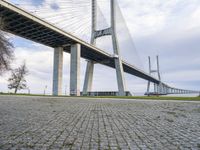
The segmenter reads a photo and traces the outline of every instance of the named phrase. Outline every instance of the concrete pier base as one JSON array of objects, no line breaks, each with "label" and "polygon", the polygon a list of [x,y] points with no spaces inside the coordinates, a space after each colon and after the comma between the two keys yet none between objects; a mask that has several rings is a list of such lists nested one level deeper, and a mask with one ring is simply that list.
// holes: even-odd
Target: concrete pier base
[{"label": "concrete pier base", "polygon": [[81,45],[79,44],[73,44],[75,45],[71,45],[71,57],[70,74],[70,95],[73,96],[80,96],[80,59],[81,49]]},{"label": "concrete pier base", "polygon": [[63,74],[62,76],[63,72],[63,48],[61,47],[57,47],[59,48],[55,48],[54,51],[54,58],[53,73],[53,92],[52,90],[53,95],[58,96],[58,95],[62,95],[62,80]]}]

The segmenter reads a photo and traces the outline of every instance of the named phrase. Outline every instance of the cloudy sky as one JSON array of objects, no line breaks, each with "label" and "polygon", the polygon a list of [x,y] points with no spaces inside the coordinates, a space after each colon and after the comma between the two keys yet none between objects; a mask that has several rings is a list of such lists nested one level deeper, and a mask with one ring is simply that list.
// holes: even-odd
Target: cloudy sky
[{"label": "cloudy sky", "polygon": [[[126,24],[123,23],[122,27],[127,27],[124,31],[128,28],[129,32],[122,32],[127,34],[123,36],[119,36],[120,47],[123,58],[129,62],[147,71],[148,65],[147,57],[152,56],[153,67],[155,68],[155,56],[159,54],[160,60],[160,67],[162,80],[171,86],[194,90],[200,90],[200,4],[200,0],[170,0],[166,1],[160,0],[118,0],[124,20],[122,18],[118,12],[118,23],[126,21]],[[32,13],[43,18],[65,30],[74,34],[87,41],[90,39],[90,0],[77,0],[78,1],[70,0],[8,0],[19,6],[28,10]],[[15,55],[16,59],[13,63],[13,69],[25,60],[29,69],[29,74],[27,77],[28,85],[32,93],[43,93],[45,87],[47,84],[47,92],[51,94],[52,84],[53,56],[53,49],[27,40],[10,34],[10,40],[14,43],[15,49]],[[95,66],[93,90],[97,91],[107,90],[112,91],[117,90],[116,77],[115,70],[96,64]],[[126,74],[126,79],[127,89],[133,93],[145,92],[147,82],[130,75]],[[100,0],[99,7],[104,14],[99,14],[99,18],[104,15],[104,19],[100,19],[99,28],[109,25],[109,7],[105,0]],[[64,54],[64,67],[63,94],[69,91],[69,68],[70,54]],[[111,41],[108,36],[103,40],[98,40],[97,45],[112,54],[111,46]],[[10,74],[6,73],[0,80],[0,91],[7,92],[7,80]],[[82,88],[84,78],[86,63],[83,58],[81,61],[81,86]],[[101,24],[105,20],[106,24]]]}]

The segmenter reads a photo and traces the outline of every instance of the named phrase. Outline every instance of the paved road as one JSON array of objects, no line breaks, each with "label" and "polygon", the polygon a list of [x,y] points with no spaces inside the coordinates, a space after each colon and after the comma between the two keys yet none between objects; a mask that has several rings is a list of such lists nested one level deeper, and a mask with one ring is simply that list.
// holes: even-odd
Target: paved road
[{"label": "paved road", "polygon": [[71,149],[75,150],[81,149],[85,150],[89,149],[93,150],[100,149],[131,149],[135,150],[140,149],[146,149],[161,150],[170,149],[174,150],[179,149],[191,149],[196,150],[200,149],[200,103],[187,102],[157,101],[144,101],[104,99],[92,99],[70,98],[52,98],[30,97],[18,97],[0,96],[0,149],[54,149]]}]

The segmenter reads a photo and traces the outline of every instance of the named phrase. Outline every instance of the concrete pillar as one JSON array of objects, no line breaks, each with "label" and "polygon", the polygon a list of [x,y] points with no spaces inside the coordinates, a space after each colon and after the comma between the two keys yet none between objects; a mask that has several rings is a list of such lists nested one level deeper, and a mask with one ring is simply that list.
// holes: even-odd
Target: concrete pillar
[{"label": "concrete pillar", "polygon": [[164,85],[160,86],[162,87],[162,94],[166,93],[165,92],[165,88]]},{"label": "concrete pillar", "polygon": [[165,94],[167,94],[167,87],[165,87]]},{"label": "concrete pillar", "polygon": [[150,90],[150,81],[148,81],[147,86],[147,93],[149,96]]},{"label": "concrete pillar", "polygon": [[160,92],[159,84],[157,84],[156,87],[157,91],[156,89],[158,95]]},{"label": "concrete pillar", "polygon": [[88,61],[87,64],[86,73],[85,74],[85,78],[83,90],[83,95],[87,95],[87,92],[90,92],[92,90],[93,76],[94,66],[94,62],[90,61]]},{"label": "concrete pillar", "polygon": [[124,73],[122,64],[121,59],[115,58],[115,64],[117,77],[118,89],[118,95],[121,96],[126,96],[125,90],[126,92],[126,87],[124,77]]},{"label": "concrete pillar", "polygon": [[118,43],[116,32],[116,21],[115,23],[116,15],[116,3],[115,5],[116,0],[111,0],[111,23],[112,35],[112,39],[114,54],[116,57],[114,58],[115,62],[115,65],[117,77],[118,88],[119,96],[124,96],[126,95],[125,90],[126,92],[126,88],[124,76],[124,72],[122,64],[120,52],[119,48]]},{"label": "concrete pillar", "polygon": [[79,44],[73,44],[75,45],[71,45],[71,56],[70,73],[70,95],[73,96],[80,96],[80,59],[81,49],[81,45]]},{"label": "concrete pillar", "polygon": [[53,95],[57,96],[58,95],[62,95],[62,78],[63,74],[62,76],[63,70],[63,48],[61,47],[57,47],[59,48],[55,48],[54,51],[54,59],[53,74],[53,92],[52,90]]},{"label": "concrete pillar", "polygon": [[162,94],[162,84],[159,84],[159,94]]},{"label": "concrete pillar", "polygon": [[[149,73],[151,76],[151,59],[149,55],[148,59],[149,63]],[[148,81],[147,86],[147,95],[149,95],[150,91],[150,81]],[[154,94],[155,92],[155,83],[154,85]]]},{"label": "concrete pillar", "polygon": [[166,88],[166,94],[170,93],[169,92],[169,90],[167,86]]},{"label": "concrete pillar", "polygon": [[163,94],[166,94],[166,88],[163,84]]},{"label": "concrete pillar", "polygon": [[162,95],[163,93],[163,87],[162,83],[160,87],[161,93]]},{"label": "concrete pillar", "polygon": [[164,87],[165,86],[161,85],[161,93],[164,94]]},{"label": "concrete pillar", "polygon": [[154,93],[156,93],[156,84],[154,82]]},{"label": "concrete pillar", "polygon": [[160,95],[160,84],[157,84],[157,94]]},{"label": "concrete pillar", "polygon": [[[83,95],[87,95],[88,92],[92,90],[93,77],[94,67],[94,63],[93,61],[89,61],[87,62],[87,66],[86,70],[84,83],[83,90]],[[96,44],[95,33],[97,26],[97,0],[92,0],[92,12],[91,10],[92,14],[91,13],[92,17],[92,26],[91,39],[90,43],[95,46]]]}]

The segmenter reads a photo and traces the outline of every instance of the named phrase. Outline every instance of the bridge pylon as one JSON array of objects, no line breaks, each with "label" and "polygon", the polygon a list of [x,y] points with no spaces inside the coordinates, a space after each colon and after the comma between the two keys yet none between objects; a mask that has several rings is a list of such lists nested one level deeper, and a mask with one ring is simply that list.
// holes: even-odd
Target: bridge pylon
[{"label": "bridge pylon", "polygon": [[162,84],[161,79],[160,70],[159,61],[159,57],[157,54],[156,59],[157,63],[155,64],[157,64],[157,68],[156,69],[152,69],[151,63],[151,59],[150,56],[148,57],[149,67],[149,74],[152,75],[153,73],[157,73],[158,78],[160,82],[159,84],[155,84],[154,82],[154,91],[152,94],[150,91],[151,82],[149,81],[148,80],[147,87],[147,93],[146,91],[145,95],[149,95],[153,94],[154,95],[158,95],[167,93],[167,89],[165,89],[166,87]]},{"label": "bridge pylon", "polygon": [[[97,30],[97,0],[92,0],[92,26],[91,43],[92,45],[96,45],[96,39],[101,37],[110,35],[112,38],[113,49],[114,57],[116,72],[118,87],[118,95],[121,96],[125,96],[126,94],[126,88],[124,76],[124,72],[119,48],[118,43],[116,32],[116,21],[115,23],[116,15],[116,4],[115,6],[116,0],[110,0],[110,4],[111,8],[110,7],[111,23],[111,27],[105,29],[99,30]],[[95,62],[91,61],[88,61],[87,64],[86,72],[85,77],[83,89],[83,95],[88,95],[86,94],[92,90],[93,75],[94,67]]]}]

